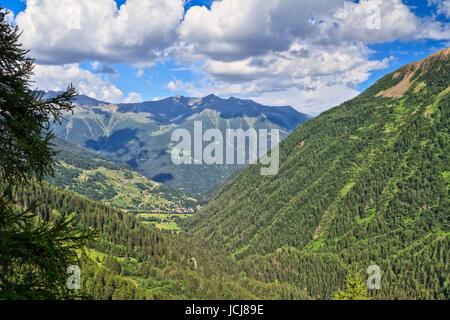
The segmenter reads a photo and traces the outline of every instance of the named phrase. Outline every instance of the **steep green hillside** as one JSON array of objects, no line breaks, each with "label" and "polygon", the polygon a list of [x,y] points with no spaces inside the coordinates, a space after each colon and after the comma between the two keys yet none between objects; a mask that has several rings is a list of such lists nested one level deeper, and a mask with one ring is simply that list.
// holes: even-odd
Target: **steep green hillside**
[{"label": "steep green hillside", "polygon": [[208,246],[197,238],[182,232],[177,233],[165,232],[144,225],[134,217],[104,204],[92,201],[68,191],[43,183],[42,185],[31,184],[24,190],[13,190],[10,196],[18,206],[29,208],[36,200],[39,205],[32,212],[51,222],[65,214],[73,216],[75,225],[81,230],[91,229],[98,231],[98,238],[79,254],[82,274],[81,294],[88,298],[107,300],[112,299],[264,299],[309,299],[308,294],[304,290],[288,284],[254,280],[242,273],[233,259]]},{"label": "steep green hillside", "polygon": [[[155,223],[164,221],[171,225],[175,225],[173,221],[174,217],[194,213],[198,205],[197,200],[184,194],[180,191],[150,180],[134,171],[127,165],[113,163],[101,154],[77,147],[56,137],[53,142],[55,145],[54,149],[58,152],[55,158],[57,164],[54,168],[55,175],[46,178],[47,181],[59,187],[70,190],[94,200],[103,202],[138,215],[142,220],[151,221]],[[159,226],[165,226],[165,222]]]},{"label": "steep green hillside", "polygon": [[376,293],[380,298],[449,298],[449,239],[450,232],[449,179],[450,52],[449,48],[423,60],[403,67],[383,78],[358,97],[326,112],[302,125],[281,144],[279,175],[261,177],[259,165],[250,166],[224,187],[217,198],[194,217],[186,222],[188,229],[241,260],[243,267],[251,269],[247,274],[309,286],[307,277],[317,277],[314,288],[308,286],[313,296],[330,297],[329,289],[341,282],[343,271],[353,268],[364,271],[371,264],[379,265],[383,273],[383,289]]},{"label": "steep green hillside", "polygon": [[308,116],[300,113],[289,107],[267,107],[251,101],[232,98],[227,100],[211,95],[202,99],[198,98],[175,97],[157,101],[134,104],[123,104],[115,105],[93,100],[83,96],[78,97],[75,112],[67,115],[63,124],[55,128],[56,135],[76,145],[100,152],[117,163],[126,163],[148,178],[182,190],[190,194],[198,195],[225,181],[234,170],[245,166],[241,165],[173,165],[171,158],[172,147],[178,143],[171,143],[172,132],[176,129],[188,129],[193,137],[194,121],[202,121],[204,131],[213,128],[220,129],[224,135],[227,128],[280,129],[280,138],[284,138],[300,124],[308,120]]}]

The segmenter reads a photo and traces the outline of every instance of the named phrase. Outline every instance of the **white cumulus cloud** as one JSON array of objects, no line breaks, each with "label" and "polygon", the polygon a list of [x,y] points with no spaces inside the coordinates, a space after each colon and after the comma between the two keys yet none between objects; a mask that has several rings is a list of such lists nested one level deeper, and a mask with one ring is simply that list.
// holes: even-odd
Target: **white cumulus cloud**
[{"label": "white cumulus cloud", "polygon": [[89,71],[81,68],[78,64],[57,65],[35,65],[33,80],[36,88],[41,90],[50,91],[62,91],[66,89],[68,85],[72,83],[79,93],[102,101],[111,102],[139,102],[143,100],[138,93],[132,92],[125,98],[122,91],[109,81],[105,80],[100,77],[95,75]]},{"label": "white cumulus cloud", "polygon": [[374,61],[367,45],[398,40],[429,39],[441,40],[450,39],[449,27],[430,18],[418,18],[402,0],[362,0],[358,2],[339,0],[313,1],[298,0],[224,0],[213,3],[210,9],[203,7],[193,7],[187,12],[179,30],[180,39],[174,51],[185,63],[200,62],[196,67],[205,75],[201,81],[187,82],[176,80],[169,82],[166,87],[174,92],[180,90],[198,95],[208,91],[224,95],[234,95],[253,98],[258,101],[266,103],[284,104],[288,103],[300,110],[316,113],[331,107],[357,94],[356,85],[368,79],[372,71],[388,67],[390,58]]},{"label": "white cumulus cloud", "polygon": [[160,51],[166,48],[172,44],[176,35],[176,30],[184,13],[183,0],[128,0],[118,9],[115,0],[26,0],[26,10],[18,14],[15,21],[23,32],[21,40],[24,46],[31,49],[31,54],[40,64],[58,64],[75,63],[88,60],[95,60],[111,63],[123,62],[132,63],[150,64],[160,55]]}]

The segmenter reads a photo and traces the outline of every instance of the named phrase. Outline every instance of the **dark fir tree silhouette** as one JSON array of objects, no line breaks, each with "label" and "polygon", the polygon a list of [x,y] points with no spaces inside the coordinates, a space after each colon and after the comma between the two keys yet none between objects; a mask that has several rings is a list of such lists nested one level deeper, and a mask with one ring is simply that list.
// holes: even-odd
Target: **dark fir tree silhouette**
[{"label": "dark fir tree silhouette", "polygon": [[72,296],[66,288],[67,268],[77,262],[76,249],[83,248],[85,241],[92,237],[93,233],[80,233],[72,225],[72,217],[64,214],[52,215],[45,218],[36,214],[36,206],[32,205],[25,211],[21,211],[12,198],[13,191],[31,184],[39,183],[44,176],[52,173],[54,151],[50,142],[53,137],[50,128],[51,124],[60,120],[64,112],[72,110],[72,100],[77,94],[72,86],[55,98],[43,100],[43,92],[33,91],[31,79],[34,61],[27,57],[28,52],[18,42],[20,35],[19,29],[7,23],[5,19],[6,11],[0,8],[0,195],[0,299],[48,299]]}]

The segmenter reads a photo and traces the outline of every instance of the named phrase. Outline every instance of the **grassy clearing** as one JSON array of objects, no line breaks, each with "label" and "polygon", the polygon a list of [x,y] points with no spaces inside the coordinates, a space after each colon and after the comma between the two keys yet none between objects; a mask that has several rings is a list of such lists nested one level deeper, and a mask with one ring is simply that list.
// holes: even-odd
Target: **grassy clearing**
[{"label": "grassy clearing", "polygon": [[181,229],[176,223],[163,223],[161,224],[156,224],[156,228],[160,229],[161,230],[178,231],[182,230]]},{"label": "grassy clearing", "polygon": [[345,197],[350,190],[354,187],[355,183],[356,182],[351,182],[349,183],[342,189],[340,193],[341,193],[341,197]]}]

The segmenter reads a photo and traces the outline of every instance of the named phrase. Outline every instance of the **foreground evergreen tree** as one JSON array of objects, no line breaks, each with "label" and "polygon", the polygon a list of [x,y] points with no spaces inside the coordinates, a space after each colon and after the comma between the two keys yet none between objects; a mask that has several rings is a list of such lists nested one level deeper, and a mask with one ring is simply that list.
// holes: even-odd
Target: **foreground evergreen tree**
[{"label": "foreground evergreen tree", "polygon": [[368,293],[366,285],[358,272],[354,272],[349,275],[346,281],[346,290],[339,290],[335,295],[333,300],[372,300]]},{"label": "foreground evergreen tree", "polygon": [[43,93],[34,91],[30,86],[33,67],[33,60],[27,57],[28,51],[23,49],[18,42],[20,34],[17,28],[13,28],[5,21],[6,11],[0,7],[0,299],[49,299],[67,297],[68,293],[66,288],[67,268],[77,262],[77,255],[75,250],[83,247],[85,242],[92,237],[92,233],[79,233],[72,225],[72,219],[64,214],[57,217],[47,217],[43,219],[33,212],[37,208],[33,205],[24,212],[19,210],[12,199],[11,190],[17,190],[37,180],[38,182],[46,175],[52,173],[52,169],[54,152],[49,141],[54,137],[49,127],[56,121],[60,121],[63,113],[72,110],[72,99],[77,95],[72,85],[64,93],[52,99],[43,100]]},{"label": "foreground evergreen tree", "polygon": [[5,10],[0,13],[0,141],[0,175],[9,181],[22,182],[32,174],[40,178],[52,172],[53,157],[54,153],[49,143],[53,136],[49,129],[52,123],[61,119],[63,112],[72,110],[71,100],[76,96],[75,89],[71,86],[62,94],[52,99],[42,100],[43,92],[35,91],[30,88],[33,65],[33,60],[27,57],[28,51],[23,49],[18,42],[20,34],[17,28],[13,28],[5,20]]}]

